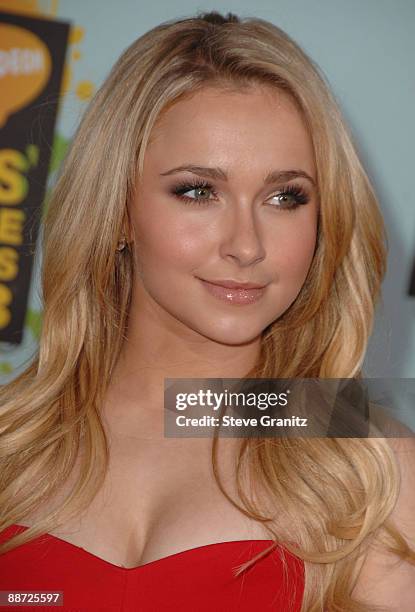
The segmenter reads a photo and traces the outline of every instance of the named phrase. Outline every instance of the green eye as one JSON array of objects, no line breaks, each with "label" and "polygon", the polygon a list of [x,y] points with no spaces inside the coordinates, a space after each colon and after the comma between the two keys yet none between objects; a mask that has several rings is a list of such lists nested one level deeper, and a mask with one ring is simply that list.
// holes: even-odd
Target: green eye
[{"label": "green eye", "polygon": [[[182,183],[173,188],[172,194],[177,197],[185,203],[202,205],[209,202],[212,198],[209,196],[216,196],[213,186],[203,181],[197,181],[193,183]],[[186,194],[194,192],[194,198]]]},{"label": "green eye", "polygon": [[284,190],[279,193],[273,195],[270,199],[274,199],[274,198],[278,200],[278,204],[274,205],[275,208],[280,209],[287,209],[292,210],[296,208],[301,205],[307,204],[309,201],[309,197],[305,191],[299,186],[293,185],[288,185]]},{"label": "green eye", "polygon": [[[197,194],[195,198],[196,199],[209,199],[209,188],[203,187],[199,187],[188,191],[193,192],[194,192]],[[207,198],[206,196],[207,194]]]}]

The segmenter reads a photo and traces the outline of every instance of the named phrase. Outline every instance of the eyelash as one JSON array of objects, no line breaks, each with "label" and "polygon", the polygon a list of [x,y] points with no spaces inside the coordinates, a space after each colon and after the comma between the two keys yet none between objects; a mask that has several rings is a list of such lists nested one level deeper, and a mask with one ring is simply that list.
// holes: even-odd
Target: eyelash
[{"label": "eyelash", "polygon": [[[217,196],[217,193],[211,184],[202,180],[181,182],[172,189],[172,194],[187,205],[203,206],[209,204],[212,200],[206,199],[190,198],[184,195],[188,191],[202,188],[210,190],[213,196]],[[279,197],[288,195],[293,197],[297,201],[292,204],[286,205],[273,206],[273,208],[291,211],[309,202],[309,197],[303,188],[298,185],[292,184],[284,187],[272,196],[269,197]]]}]

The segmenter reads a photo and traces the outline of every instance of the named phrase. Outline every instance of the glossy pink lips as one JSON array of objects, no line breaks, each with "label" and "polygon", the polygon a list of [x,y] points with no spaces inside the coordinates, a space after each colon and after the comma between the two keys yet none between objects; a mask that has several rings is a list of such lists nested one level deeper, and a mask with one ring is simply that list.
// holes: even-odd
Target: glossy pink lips
[{"label": "glossy pink lips", "polygon": [[231,304],[240,305],[251,304],[259,300],[265,292],[266,287],[256,288],[231,288],[218,285],[200,279],[202,283],[209,292],[216,297]]}]

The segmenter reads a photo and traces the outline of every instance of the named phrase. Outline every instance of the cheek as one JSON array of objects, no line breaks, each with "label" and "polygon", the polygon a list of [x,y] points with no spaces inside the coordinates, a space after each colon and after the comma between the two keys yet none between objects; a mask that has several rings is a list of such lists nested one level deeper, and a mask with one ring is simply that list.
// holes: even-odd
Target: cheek
[{"label": "cheek", "polygon": [[317,233],[315,225],[311,224],[304,227],[297,227],[294,233],[288,231],[275,243],[274,252],[274,259],[276,262],[276,268],[287,281],[291,280],[293,284],[301,283],[305,280],[313,258],[316,244]]},{"label": "cheek", "polygon": [[135,228],[137,239],[137,253],[140,260],[148,265],[154,264],[158,269],[158,274],[169,268],[175,268],[190,269],[197,266],[206,259],[206,238],[198,225],[183,223],[183,220],[171,216],[163,218],[154,215],[135,219]]}]

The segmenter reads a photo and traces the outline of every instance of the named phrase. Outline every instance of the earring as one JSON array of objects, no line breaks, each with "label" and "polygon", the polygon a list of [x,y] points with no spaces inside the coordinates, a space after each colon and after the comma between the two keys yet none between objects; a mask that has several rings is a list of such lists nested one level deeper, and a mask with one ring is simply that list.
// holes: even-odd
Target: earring
[{"label": "earring", "polygon": [[118,245],[116,249],[117,252],[120,252],[124,250],[127,244],[127,242],[125,236],[122,236],[118,243]]}]

